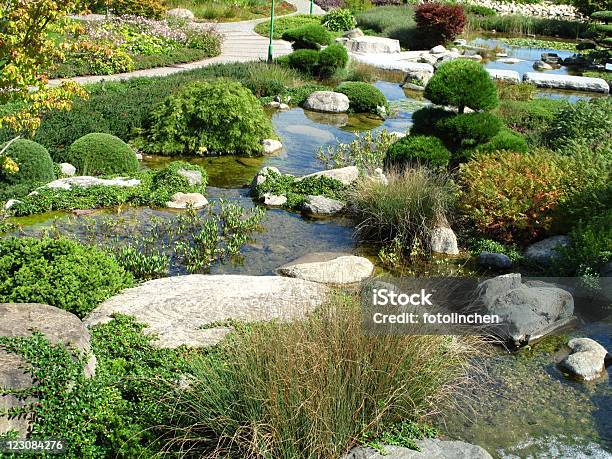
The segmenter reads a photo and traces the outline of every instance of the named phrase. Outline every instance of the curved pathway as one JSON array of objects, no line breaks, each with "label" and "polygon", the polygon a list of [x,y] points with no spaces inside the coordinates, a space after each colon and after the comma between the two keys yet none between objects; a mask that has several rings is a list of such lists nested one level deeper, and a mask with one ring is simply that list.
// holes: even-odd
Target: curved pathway
[{"label": "curved pathway", "polygon": [[[160,67],[119,74],[75,77],[69,79],[82,84],[90,84],[105,81],[112,81],[123,80],[138,77],[150,77],[165,76],[218,63],[247,62],[267,59],[269,39],[254,32],[254,28],[258,23],[267,21],[269,17],[246,21],[221,23],[193,23],[199,27],[207,27],[214,26],[223,36],[221,55],[215,57],[184,64],[178,64],[168,67]],[[275,57],[286,55],[292,51],[290,43],[283,40],[273,40],[273,52]],[[295,12],[289,15],[308,14],[310,9],[310,0],[285,0],[297,7]],[[315,3],[312,14],[319,15],[326,13]],[[58,86],[64,79],[54,79],[49,81],[49,86]]]}]

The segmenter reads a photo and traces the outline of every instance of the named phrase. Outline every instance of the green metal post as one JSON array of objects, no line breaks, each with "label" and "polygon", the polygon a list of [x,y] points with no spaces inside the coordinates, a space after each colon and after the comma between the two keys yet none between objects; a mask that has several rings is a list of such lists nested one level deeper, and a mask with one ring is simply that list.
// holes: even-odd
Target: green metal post
[{"label": "green metal post", "polygon": [[310,0],[310,14],[312,17],[313,13],[313,8],[314,0]]},{"label": "green metal post", "polygon": [[270,27],[269,32],[269,38],[268,59],[268,63],[272,63],[273,59],[273,44],[274,26],[275,0],[272,0],[271,7]]}]

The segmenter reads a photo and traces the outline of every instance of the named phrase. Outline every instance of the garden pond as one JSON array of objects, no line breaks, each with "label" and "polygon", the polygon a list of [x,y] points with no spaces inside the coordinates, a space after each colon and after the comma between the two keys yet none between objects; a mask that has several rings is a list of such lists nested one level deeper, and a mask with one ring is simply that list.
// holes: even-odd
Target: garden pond
[{"label": "garden pond", "polygon": [[[612,388],[609,377],[592,383],[575,382],[565,377],[556,367],[554,353],[543,352],[543,345],[513,355],[501,351],[485,361],[489,376],[471,395],[469,403],[446,413],[439,427],[442,434],[480,445],[496,457],[612,457]],[[284,146],[283,152],[276,156],[256,158],[218,157],[191,160],[205,167],[209,175],[208,198],[213,201],[221,199],[237,203],[246,208],[254,207],[247,185],[262,166],[276,166],[283,172],[298,175],[314,172],[323,168],[314,155],[320,147],[351,141],[355,133],[370,130],[406,131],[410,126],[412,113],[427,102],[410,93],[406,93],[395,83],[380,81],[375,85],[383,91],[397,114],[384,121],[365,116],[327,115],[305,111],[300,108],[272,113],[274,127]],[[212,267],[212,273],[243,273],[257,275],[272,274],[275,268],[298,257],[314,251],[344,251],[368,256],[375,261],[374,249],[354,241],[352,222],[345,218],[323,219],[305,219],[300,214],[278,209],[268,209],[261,228],[243,250],[241,258]],[[612,320],[608,311],[603,311],[570,332],[574,336],[587,336],[595,339],[608,348],[612,348]],[[79,217],[55,213],[19,219],[25,233],[34,234],[54,223],[58,228],[71,229],[79,238]],[[119,215],[134,225],[145,225],[153,217],[172,218],[177,212],[144,208],[96,211],[89,216],[95,218]],[[146,167],[161,167],[169,158],[144,158]],[[556,97],[567,97],[568,93],[552,93]]]}]

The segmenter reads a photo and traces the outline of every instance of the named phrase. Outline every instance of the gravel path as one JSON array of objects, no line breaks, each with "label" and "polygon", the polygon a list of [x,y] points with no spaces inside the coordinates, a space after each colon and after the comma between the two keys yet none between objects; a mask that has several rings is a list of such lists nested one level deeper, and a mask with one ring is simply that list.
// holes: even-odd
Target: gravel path
[{"label": "gravel path", "polygon": [[[123,80],[138,77],[150,77],[165,76],[218,63],[245,62],[263,60],[267,59],[269,39],[257,34],[253,30],[256,24],[269,20],[267,17],[254,20],[211,24],[212,23],[193,23],[197,26],[208,27],[212,25],[223,35],[222,51],[219,56],[185,64],[179,64],[168,67],[160,67],[119,74],[75,77],[69,79],[82,84],[90,84],[105,81],[112,81]],[[282,40],[273,40],[273,51],[275,57],[286,55],[292,51],[290,43]],[[296,12],[291,14],[308,14],[310,9],[310,0],[286,0],[296,7]],[[314,5],[313,13],[319,15],[325,13],[318,5]],[[63,79],[54,79],[49,81],[49,86],[58,86]]]}]

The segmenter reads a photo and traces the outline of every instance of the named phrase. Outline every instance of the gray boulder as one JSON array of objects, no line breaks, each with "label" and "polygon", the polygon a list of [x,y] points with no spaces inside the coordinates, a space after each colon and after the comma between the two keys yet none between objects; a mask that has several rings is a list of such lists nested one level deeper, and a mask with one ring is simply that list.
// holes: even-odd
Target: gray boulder
[{"label": "gray boulder", "polygon": [[610,89],[608,83],[603,78],[597,78],[580,76],[533,72],[526,72],[523,76],[524,82],[533,84],[538,87],[594,92],[608,94]]},{"label": "gray boulder", "polygon": [[490,69],[486,69],[492,79],[497,80],[503,81],[511,83],[520,83],[520,76],[517,71],[509,70]]},{"label": "gray boulder", "polygon": [[140,180],[121,177],[110,179],[106,179],[90,176],[76,176],[56,180],[47,184],[42,188],[62,189],[69,190],[74,187],[88,188],[94,186],[104,186],[127,187],[135,187],[140,185]]},{"label": "gray boulder", "polygon": [[195,15],[194,14],[191,10],[183,8],[175,8],[167,11],[166,14],[168,17],[172,17],[191,21],[195,19]]},{"label": "gray boulder", "polygon": [[171,201],[166,202],[166,207],[174,209],[201,208],[207,205],[208,203],[207,199],[203,195],[199,193],[187,193],[177,192],[171,197]]},{"label": "gray boulder", "polygon": [[369,54],[382,54],[399,53],[401,50],[399,40],[374,36],[360,36],[348,40],[345,44],[349,51],[354,53]]},{"label": "gray boulder", "polygon": [[[29,303],[22,304],[0,304],[0,336],[7,337],[24,337],[31,336],[33,330],[38,330],[53,344],[61,343],[75,350],[88,359],[83,371],[88,378],[95,373],[96,360],[91,350],[89,333],[77,316],[68,312],[49,305]],[[33,383],[31,376],[27,372],[27,364],[20,356],[0,350],[0,388],[7,388],[17,390],[25,390],[31,388]],[[12,430],[17,430],[20,436],[26,435],[31,419],[22,417],[9,419],[1,414],[6,410],[25,406],[35,401],[32,397],[23,400],[12,395],[0,396],[0,435]]]},{"label": "gray boulder", "polygon": [[553,68],[553,66],[546,62],[545,62],[538,60],[533,63],[533,67],[534,69],[539,71],[552,70]]},{"label": "gray boulder", "polygon": [[355,166],[349,166],[341,168],[331,169],[321,171],[296,178],[296,181],[300,181],[306,178],[316,177],[323,176],[334,179],[339,181],[343,184],[347,186],[352,184],[358,179],[359,175],[359,169]]},{"label": "gray boulder", "polygon": [[277,274],[288,277],[292,277],[325,284],[338,285],[355,284],[364,280],[371,276],[374,270],[374,265],[366,258],[357,256],[347,253],[323,252],[319,252],[306,255],[280,267],[276,270]]},{"label": "gray boulder", "polygon": [[61,163],[59,166],[61,174],[65,176],[70,177],[74,176],[76,173],[76,167],[69,163]]},{"label": "gray boulder", "polygon": [[545,239],[530,245],[525,252],[525,257],[530,261],[543,266],[549,266],[553,260],[559,256],[557,249],[569,245],[571,241],[568,236],[559,235],[551,237]]},{"label": "gray boulder", "polygon": [[219,342],[231,329],[222,322],[233,320],[248,322],[255,321],[267,321],[275,319],[286,321],[301,319],[326,301],[329,291],[325,285],[298,279],[275,276],[222,275],[205,275],[195,274],[157,279],[146,282],[137,287],[129,289],[105,301],[91,312],[83,321],[88,327],[111,321],[113,314],[118,313],[134,316],[139,321],[148,325],[144,332],[157,335],[154,345],[164,348],[173,348],[183,345],[195,347],[213,345]]},{"label": "gray boulder", "polygon": [[432,252],[436,253],[456,255],[459,254],[457,239],[453,230],[448,227],[439,227],[432,230],[430,237],[430,245]]},{"label": "gray boulder", "polygon": [[279,152],[283,147],[282,143],[278,140],[274,139],[265,139],[262,143],[263,149],[263,153],[266,155],[270,155]]},{"label": "gray boulder", "polygon": [[323,216],[336,214],[342,211],[345,207],[346,203],[341,201],[321,196],[307,195],[301,209],[301,210],[307,214],[312,215],[318,215]]},{"label": "gray boulder", "polygon": [[349,98],[344,94],[332,91],[316,91],[309,95],[303,105],[304,109],[330,113],[345,113],[349,108]]},{"label": "gray boulder", "polygon": [[177,173],[183,177],[187,180],[190,186],[202,185],[203,181],[203,177],[201,172],[196,170],[190,170],[181,168],[177,170]]},{"label": "gray boulder", "polygon": [[282,206],[287,202],[287,198],[286,196],[278,195],[274,195],[270,193],[265,193],[263,196],[263,201],[265,205],[270,206]]},{"label": "gray boulder", "polygon": [[277,174],[281,174],[278,168],[271,166],[265,166],[256,174],[251,184],[251,189],[254,189],[255,187],[264,183],[266,179],[269,172]]},{"label": "gray boulder", "polygon": [[567,343],[571,350],[570,354],[559,363],[561,368],[582,379],[588,381],[601,377],[605,375],[605,358],[607,354],[607,350],[597,342],[589,338],[574,338]]},{"label": "gray boulder", "polygon": [[478,257],[478,264],[484,267],[498,269],[503,270],[512,268],[512,262],[510,258],[506,255],[502,253],[481,252]]},{"label": "gray boulder", "polygon": [[348,31],[343,34],[343,38],[345,38],[352,39],[364,36],[364,35],[363,31],[359,28],[355,28]]},{"label": "gray boulder", "polygon": [[496,331],[500,336],[517,346],[526,344],[547,334],[562,326],[566,325],[573,320],[574,304],[572,294],[556,286],[542,282],[522,282],[521,274],[507,274],[483,281],[477,288],[477,298],[475,306],[482,308],[488,315],[495,315],[499,317],[500,323]]},{"label": "gray boulder", "polygon": [[491,455],[485,450],[479,446],[460,441],[448,441],[436,439],[423,439],[415,441],[420,450],[419,451],[403,447],[393,446],[384,446],[385,454],[382,454],[372,448],[364,447],[355,447],[342,459],[492,459]]},{"label": "gray boulder", "polygon": [[4,204],[3,208],[5,211],[9,210],[14,206],[22,203],[23,201],[16,199],[8,199]]}]

